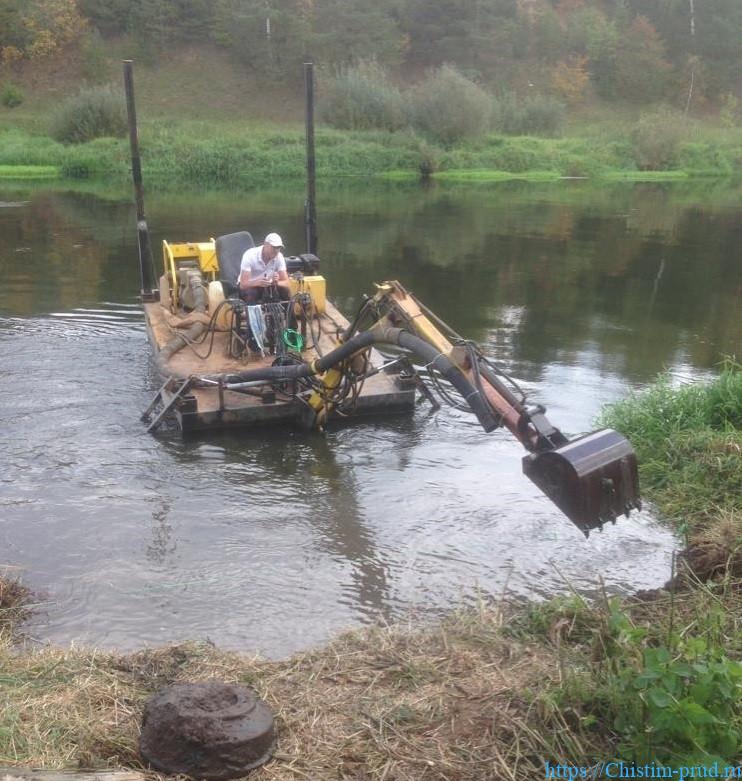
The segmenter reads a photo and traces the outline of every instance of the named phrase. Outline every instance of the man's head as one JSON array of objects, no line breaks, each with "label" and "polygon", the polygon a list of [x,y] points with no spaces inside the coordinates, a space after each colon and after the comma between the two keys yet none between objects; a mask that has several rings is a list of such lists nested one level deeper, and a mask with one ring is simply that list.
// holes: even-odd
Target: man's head
[{"label": "man's head", "polygon": [[276,257],[279,252],[283,249],[283,242],[280,236],[276,233],[272,232],[265,237],[263,244],[263,256],[264,260],[269,261]]}]

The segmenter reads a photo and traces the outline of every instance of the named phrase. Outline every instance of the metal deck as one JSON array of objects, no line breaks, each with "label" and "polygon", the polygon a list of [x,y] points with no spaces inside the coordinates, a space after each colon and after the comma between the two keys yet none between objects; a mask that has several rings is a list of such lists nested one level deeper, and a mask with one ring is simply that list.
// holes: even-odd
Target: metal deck
[{"label": "metal deck", "polygon": [[[299,398],[266,401],[260,396],[215,388],[192,388],[173,402],[173,410],[182,433],[237,427],[253,427],[271,425],[302,425],[306,404]],[[173,355],[167,363],[164,380],[170,377],[177,381],[193,376],[228,374],[272,365],[275,356],[251,357],[247,360],[237,360],[228,355],[228,332],[215,332],[212,353],[203,360],[188,345]],[[388,374],[382,371],[366,379],[360,392],[353,416],[408,413],[415,407],[415,389],[401,380],[397,374]],[[180,329],[172,328],[168,321],[174,317],[158,303],[145,303],[144,309],[147,332],[154,350],[158,352]],[[349,326],[348,320],[328,301],[326,311],[320,318],[322,329],[319,345],[323,353],[327,353],[339,345],[337,334]],[[174,385],[162,391],[162,401],[167,406],[178,392]],[[376,350],[371,350],[371,368],[377,368],[384,362]],[[195,346],[195,350],[204,356],[212,339],[210,334],[203,344]],[[315,350],[310,348],[302,352],[303,359],[310,361],[317,357]]]}]

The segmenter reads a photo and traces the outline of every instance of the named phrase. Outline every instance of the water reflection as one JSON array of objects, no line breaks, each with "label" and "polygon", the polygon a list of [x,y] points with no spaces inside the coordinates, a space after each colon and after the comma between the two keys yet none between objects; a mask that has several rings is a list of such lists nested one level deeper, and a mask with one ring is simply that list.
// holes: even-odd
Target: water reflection
[{"label": "water reflection", "polygon": [[[666,579],[673,538],[654,524],[650,513],[637,514],[587,541],[520,474],[521,447],[502,430],[486,436],[471,419],[453,410],[434,415],[421,406],[413,417],[332,428],[325,437],[284,431],[185,440],[145,435],[137,418],[157,386],[139,310],[133,210],[127,193],[55,192],[41,188],[0,192],[0,349],[0,451],[0,532],[5,560],[25,567],[28,584],[48,592],[55,604],[35,629],[62,643],[74,638],[127,648],[197,636],[278,656],[320,641],[344,626],[421,606],[435,611],[480,589],[539,597],[565,588],[564,578],[588,592],[602,573],[611,592],[657,585]],[[698,376],[740,344],[739,189],[697,192],[683,187],[624,186],[599,189],[561,184],[556,186],[326,188],[320,202],[321,253],[332,296],[349,313],[378,280],[397,277],[462,333],[477,339],[518,377],[535,402],[546,403],[553,421],[570,434],[587,429],[603,404],[648,381],[664,367]],[[287,189],[259,193],[150,196],[147,203],[155,248],[163,237],[186,240],[249,228],[256,234],[278,229],[294,251],[301,249],[303,191]]]}]

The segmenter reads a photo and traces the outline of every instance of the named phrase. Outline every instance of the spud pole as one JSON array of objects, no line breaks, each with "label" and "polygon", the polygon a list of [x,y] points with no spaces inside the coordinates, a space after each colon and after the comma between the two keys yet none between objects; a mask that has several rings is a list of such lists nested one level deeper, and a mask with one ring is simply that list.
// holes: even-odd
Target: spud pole
[{"label": "spud pole", "polygon": [[316,177],[314,132],[314,71],[312,62],[305,62],[304,66],[305,88],[306,157],[307,183],[307,197],[305,205],[305,231],[307,252],[316,255],[317,251],[316,189],[315,182]]},{"label": "spud pole", "polygon": [[131,156],[132,172],[137,213],[137,228],[141,287],[140,291],[142,302],[149,302],[157,300],[158,294],[154,284],[154,266],[149,234],[144,212],[143,188],[138,138],[133,79],[133,64],[131,60],[123,60],[123,66]]}]

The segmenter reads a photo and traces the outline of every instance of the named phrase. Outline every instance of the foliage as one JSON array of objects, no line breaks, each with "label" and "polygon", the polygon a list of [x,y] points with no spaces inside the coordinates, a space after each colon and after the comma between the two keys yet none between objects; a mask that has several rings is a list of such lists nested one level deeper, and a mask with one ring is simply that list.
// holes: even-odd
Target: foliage
[{"label": "foliage", "polygon": [[445,65],[431,73],[425,81],[411,92],[409,100],[413,126],[427,136],[444,144],[451,144],[464,139],[480,135],[487,129],[490,119],[492,102],[490,96],[480,87],[451,66]]},{"label": "foliage", "polygon": [[573,56],[557,63],[552,70],[551,79],[552,88],[560,98],[571,106],[576,106],[584,100],[585,92],[590,77],[586,67],[588,57],[582,56]]},{"label": "foliage", "polygon": [[22,3],[17,0],[0,0],[0,48],[2,48],[2,63],[11,64],[23,58],[38,59],[50,56],[77,40],[86,27],[86,20],[80,13],[76,0],[28,0]]},{"label": "foliage", "polygon": [[659,170],[670,168],[675,161],[678,147],[688,134],[687,121],[681,113],[668,107],[660,107],[652,111],[642,114],[631,134],[633,144],[638,167],[642,169]]},{"label": "foliage", "polygon": [[122,94],[115,88],[108,86],[100,86],[82,90],[74,97],[66,101],[52,118],[51,136],[58,141],[69,143],[80,143],[104,136],[124,136],[127,131],[126,113]]},{"label": "foliage", "polygon": [[512,93],[508,93],[493,101],[492,126],[500,132],[511,135],[554,135],[558,133],[563,123],[565,114],[565,105],[554,97],[535,95],[522,99]]},{"label": "foliage", "polygon": [[0,101],[5,107],[12,108],[19,106],[23,102],[24,98],[23,92],[18,86],[12,83],[7,83],[3,88],[0,94]]},{"label": "foliage", "polygon": [[333,127],[345,129],[379,129],[396,130],[405,125],[406,119],[401,95],[398,89],[391,84],[386,73],[376,61],[362,61],[355,65],[339,69],[336,75],[328,82],[320,106],[320,114],[323,120]]},{"label": "foliage", "polygon": [[702,623],[710,632],[710,636],[683,637],[678,633],[672,633],[667,644],[652,646],[646,643],[647,629],[634,625],[626,614],[613,603],[608,624],[611,646],[607,645],[610,663],[605,668],[604,686],[614,725],[620,736],[619,755],[623,759],[635,762],[661,762],[670,766],[718,763],[729,764],[736,760],[742,747],[742,714],[739,707],[742,696],[742,664],[729,658],[713,626],[723,619],[712,612]]},{"label": "foliage", "polygon": [[615,90],[617,95],[627,100],[639,103],[650,102],[661,98],[667,88],[671,66],[665,59],[665,47],[657,32],[646,17],[640,15],[636,17],[620,38],[616,50],[615,73]]}]

